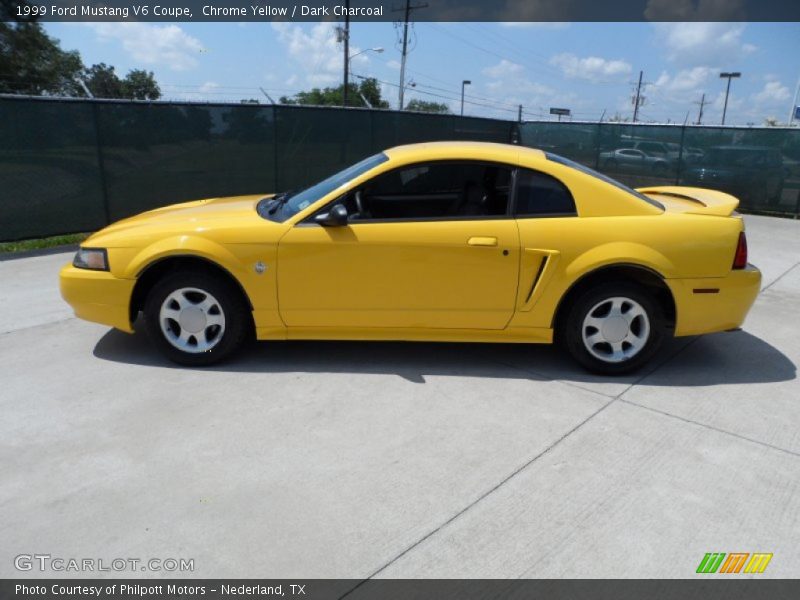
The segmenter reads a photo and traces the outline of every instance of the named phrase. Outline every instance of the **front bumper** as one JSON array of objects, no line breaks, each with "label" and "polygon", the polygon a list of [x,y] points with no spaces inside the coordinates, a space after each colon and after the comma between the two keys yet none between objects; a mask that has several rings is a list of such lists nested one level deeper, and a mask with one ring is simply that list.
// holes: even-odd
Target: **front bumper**
[{"label": "front bumper", "polygon": [[748,265],[744,270],[732,270],[728,276],[720,278],[690,279],[671,279],[666,281],[672,292],[676,307],[675,336],[689,336],[724,331],[740,327],[760,291],[761,281],[761,272],[752,265]]},{"label": "front bumper", "polygon": [[129,333],[133,332],[130,320],[129,307],[135,280],[121,279],[113,276],[110,272],[79,269],[68,263],[60,272],[60,291],[63,298],[73,309],[76,316],[82,319],[110,326]]}]

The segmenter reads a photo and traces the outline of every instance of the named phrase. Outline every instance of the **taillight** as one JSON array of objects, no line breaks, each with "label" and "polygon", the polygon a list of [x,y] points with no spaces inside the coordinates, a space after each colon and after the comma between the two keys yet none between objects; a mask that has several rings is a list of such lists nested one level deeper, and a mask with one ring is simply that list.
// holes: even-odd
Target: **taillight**
[{"label": "taillight", "polygon": [[735,269],[744,269],[747,265],[747,244],[746,237],[744,232],[740,232],[737,246],[732,268]]}]

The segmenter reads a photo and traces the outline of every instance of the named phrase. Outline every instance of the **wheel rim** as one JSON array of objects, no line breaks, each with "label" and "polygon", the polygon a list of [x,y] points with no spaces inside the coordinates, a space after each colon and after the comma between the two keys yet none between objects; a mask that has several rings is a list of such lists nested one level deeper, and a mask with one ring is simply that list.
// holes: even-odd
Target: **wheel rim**
[{"label": "wheel rim", "polygon": [[217,299],[208,292],[198,288],[185,287],[174,291],[168,295],[162,303],[159,315],[160,328],[166,340],[174,347],[184,352],[193,353],[202,353],[212,350],[222,339],[225,329],[225,318],[224,313]]},{"label": "wheel rim", "polygon": [[650,322],[646,311],[638,302],[626,297],[611,297],[598,302],[588,312],[583,322],[581,332],[584,345],[590,354],[603,362],[618,363],[630,360],[642,350],[648,341],[650,333]]}]

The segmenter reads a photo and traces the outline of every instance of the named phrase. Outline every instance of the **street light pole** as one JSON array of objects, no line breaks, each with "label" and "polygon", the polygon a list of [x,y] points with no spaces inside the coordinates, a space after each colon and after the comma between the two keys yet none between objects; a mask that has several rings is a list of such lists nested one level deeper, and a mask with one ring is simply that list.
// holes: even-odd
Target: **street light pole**
[{"label": "street light pole", "polygon": [[724,125],[726,116],[727,108],[728,101],[731,83],[732,78],[737,78],[741,77],[741,72],[720,72],[720,78],[727,78],[727,83],[726,92],[723,111],[722,120],[721,124]]},{"label": "street light pole", "polygon": [[349,63],[350,65],[349,50],[349,35],[350,31],[349,14],[349,0],[346,0],[345,7],[346,5],[345,22],[343,35],[344,55],[344,76],[343,99],[343,106],[347,107],[348,101]]},{"label": "street light pole", "polygon": [[351,64],[352,59],[361,54],[372,51],[372,52],[379,53],[385,52],[383,47],[374,47],[365,49],[348,56],[347,63],[348,63],[345,72],[347,75],[344,83],[345,87],[345,98],[347,98],[347,91],[349,84],[349,73],[352,69]]},{"label": "street light pole", "polygon": [[463,80],[462,82],[461,99],[461,108],[460,115],[463,116],[464,114],[464,104],[465,90],[465,86],[471,84],[471,80]]}]

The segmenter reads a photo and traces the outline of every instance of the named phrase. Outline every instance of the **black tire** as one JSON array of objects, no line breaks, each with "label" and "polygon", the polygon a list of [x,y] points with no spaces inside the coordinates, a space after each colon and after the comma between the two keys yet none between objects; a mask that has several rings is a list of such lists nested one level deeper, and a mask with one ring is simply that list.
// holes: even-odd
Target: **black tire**
[{"label": "black tire", "polygon": [[[193,269],[167,275],[158,281],[148,293],[144,306],[144,324],[148,335],[160,352],[174,363],[190,366],[206,366],[225,360],[241,348],[253,331],[251,311],[240,290],[232,283],[211,270]],[[200,325],[204,339],[208,333],[210,349],[202,350],[196,337],[193,350],[190,335],[187,347],[192,351],[179,349],[168,338],[160,321],[161,308],[169,296],[187,288],[198,290],[197,294],[185,291],[182,295],[191,299],[193,294],[200,298],[205,294],[215,302],[209,317],[222,315],[223,324],[218,326]],[[177,320],[167,321],[166,327],[172,330],[183,331]]]},{"label": "black tire", "polygon": [[[591,372],[608,375],[619,375],[637,370],[655,354],[661,345],[667,333],[663,312],[660,305],[646,289],[633,283],[618,282],[598,285],[582,293],[567,309],[566,316],[560,323],[559,338],[568,351],[579,364]],[[603,315],[604,308],[613,304],[612,298],[628,299],[627,303],[621,302],[623,314],[633,314],[641,310],[646,318],[639,316],[628,326],[631,332],[640,336],[631,337],[640,348],[633,352],[637,347],[627,341],[627,337],[620,342],[624,348],[627,343],[627,349],[622,351],[622,357],[627,352],[632,353],[628,358],[614,359],[612,345],[603,341],[594,344],[591,351],[584,339],[584,329],[588,337],[594,331],[600,331],[590,325],[585,327],[585,321],[592,313],[596,318],[599,314],[601,319],[607,319],[609,315]],[[627,307],[635,312],[624,313]],[[608,355],[607,359],[598,358],[598,354],[602,356]]]}]

